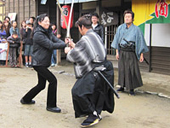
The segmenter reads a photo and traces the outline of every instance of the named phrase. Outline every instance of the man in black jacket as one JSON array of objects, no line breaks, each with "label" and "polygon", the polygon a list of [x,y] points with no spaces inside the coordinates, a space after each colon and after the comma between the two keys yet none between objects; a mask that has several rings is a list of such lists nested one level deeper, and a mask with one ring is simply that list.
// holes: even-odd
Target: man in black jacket
[{"label": "man in black jacket", "polygon": [[105,36],[104,29],[103,25],[99,24],[99,17],[97,13],[93,13],[91,16],[92,23],[92,27],[93,31],[97,33],[102,39],[103,42],[105,42]]}]

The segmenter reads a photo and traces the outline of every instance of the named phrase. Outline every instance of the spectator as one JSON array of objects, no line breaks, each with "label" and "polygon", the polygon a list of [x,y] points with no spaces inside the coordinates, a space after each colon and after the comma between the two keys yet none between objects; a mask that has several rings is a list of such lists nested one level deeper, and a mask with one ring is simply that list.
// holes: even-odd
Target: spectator
[{"label": "spectator", "polygon": [[57,36],[57,28],[55,24],[51,24],[53,34],[56,36]]},{"label": "spectator", "polygon": [[21,23],[20,36],[22,37],[20,37],[22,41],[24,40],[26,32],[26,21],[24,19]]},{"label": "spectator", "polygon": [[10,25],[9,21],[5,20],[3,23],[4,28],[6,32],[6,39],[10,36],[10,32],[11,24]]},{"label": "spectator", "polygon": [[17,32],[18,37],[20,38],[19,28],[18,30],[17,26],[17,22],[16,21],[12,21],[12,27],[10,29],[10,35],[12,35],[14,31]]},{"label": "spectator", "polygon": [[17,49],[19,48],[20,44],[20,39],[16,31],[15,30],[12,34],[12,36],[8,37],[7,40],[10,44],[9,49],[9,58],[10,66],[13,67],[17,67]]},{"label": "spectator", "polygon": [[9,22],[10,22],[10,17],[6,16],[5,15],[4,22],[5,20]]},{"label": "spectator", "polygon": [[26,32],[24,41],[25,43],[25,53],[24,51],[25,59],[25,65],[26,67],[31,66],[31,63],[32,57],[31,57],[33,49],[33,41],[32,37],[33,29],[32,22],[31,24],[29,20],[27,21],[26,22]]},{"label": "spectator", "polygon": [[[6,38],[6,32],[4,27],[2,21],[0,21],[0,43],[6,43],[7,42],[5,38]],[[5,65],[6,57],[6,49],[7,51],[6,47],[2,47],[4,48],[0,48],[0,65]],[[8,44],[1,44],[5,46]]]},{"label": "spectator", "polygon": [[[22,51],[25,51],[25,45],[26,31],[26,21],[24,19],[21,23],[20,36],[21,41],[23,41],[23,47]],[[26,56],[22,55],[23,64],[25,64],[25,57]]]},{"label": "spectator", "polygon": [[[54,67],[56,64],[57,60],[56,55],[57,57],[57,50],[53,50],[51,61],[51,67]],[[57,36],[57,38],[60,38],[62,36],[59,34],[57,34],[57,28],[55,24],[52,24],[51,27],[52,27],[52,31],[55,36]]]},{"label": "spectator", "polygon": [[33,27],[34,27],[34,25],[35,17],[30,17],[29,20]]},{"label": "spectator", "polygon": [[4,27],[2,21],[0,21],[0,38],[2,39],[6,38],[6,32]]},{"label": "spectator", "polygon": [[93,13],[91,16],[92,24],[92,28],[94,32],[96,32],[102,39],[104,43],[105,40],[104,35],[105,37],[104,33],[105,35],[104,30],[103,24],[102,26],[99,22],[99,17],[97,13]]}]

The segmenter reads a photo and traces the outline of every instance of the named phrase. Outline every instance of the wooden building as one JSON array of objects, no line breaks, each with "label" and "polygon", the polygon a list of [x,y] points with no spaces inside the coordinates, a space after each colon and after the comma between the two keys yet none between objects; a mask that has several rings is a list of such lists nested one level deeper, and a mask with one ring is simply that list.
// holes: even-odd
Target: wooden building
[{"label": "wooden building", "polygon": [[45,13],[47,13],[50,17],[50,19],[54,22],[56,22],[56,0],[51,0],[46,2],[48,3],[44,5],[41,4],[41,0],[5,0],[5,14],[8,15],[10,14],[8,13],[16,13],[17,15],[16,14],[16,19],[19,24],[23,21],[21,20],[28,20],[30,16],[31,17],[35,17],[40,14]]},{"label": "wooden building", "polygon": [[0,0],[0,19],[2,22],[5,16],[5,4],[4,0]]},{"label": "wooden building", "polygon": [[[124,10],[128,9],[132,9],[135,13],[135,25],[139,26],[143,32],[148,46],[151,51],[145,54],[146,59],[149,63],[149,66],[145,63],[140,64],[141,68],[151,72],[157,72],[165,74],[170,74],[170,44],[169,46],[170,39],[168,35],[169,31],[170,23],[168,22],[165,24],[160,23],[158,24],[152,24],[148,22],[148,19],[140,19],[148,17],[155,12],[151,11],[154,10],[156,3],[160,1],[158,0],[101,0],[92,0],[89,2],[78,2],[74,4],[74,23],[78,18],[84,14],[95,12],[99,14],[100,18],[100,22],[105,26],[105,46],[107,50],[107,53],[110,57],[115,55],[115,50],[111,48],[111,44],[113,40],[118,26],[123,23],[123,14]],[[55,0],[4,0],[0,3],[0,9],[2,4],[3,6],[5,1],[5,15],[0,12],[0,16],[4,16],[10,13],[17,13],[17,21],[19,25],[23,19],[25,20],[32,16],[36,17],[38,15],[43,13],[47,13],[50,17],[51,23],[57,23],[58,27],[58,32],[62,34],[62,38],[64,38],[66,34],[66,30],[60,27],[60,12]],[[74,26],[71,30],[71,36],[76,43],[80,37],[78,30]],[[164,0],[168,5],[169,9],[170,0]],[[46,4],[41,4],[42,1],[46,1]],[[142,11],[138,9],[143,8]],[[67,1],[72,1],[70,0],[64,0]],[[163,40],[163,44],[162,41],[160,41]],[[60,4],[63,5],[65,4]],[[168,11],[169,12],[170,8]]]}]

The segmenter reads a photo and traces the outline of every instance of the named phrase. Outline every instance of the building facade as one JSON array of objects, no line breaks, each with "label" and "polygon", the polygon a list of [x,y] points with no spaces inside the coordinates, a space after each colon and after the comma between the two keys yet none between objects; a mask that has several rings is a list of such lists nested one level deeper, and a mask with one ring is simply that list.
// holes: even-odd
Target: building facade
[{"label": "building facade", "polygon": [[[165,74],[170,74],[170,39],[169,35],[170,31],[169,9],[170,0],[111,0],[94,0],[90,2],[78,2],[74,4],[74,18],[73,23],[81,16],[88,13],[97,12],[100,17],[100,21],[105,27],[105,46],[107,50],[107,54],[110,56],[115,56],[115,50],[111,48],[111,44],[113,40],[118,26],[123,23],[123,12],[127,9],[132,9],[135,13],[135,19],[134,24],[140,27],[143,32],[148,46],[150,50],[145,56],[146,60],[149,62],[149,66],[145,63],[140,64],[140,67],[148,71],[153,72],[157,72]],[[22,20],[25,20],[32,16],[36,17],[38,15],[43,13],[47,13],[50,17],[51,22],[57,24],[58,28],[58,32],[62,34],[62,39],[64,39],[66,34],[66,29],[62,29],[60,25],[61,20],[61,16],[60,11],[57,5],[56,0],[5,0],[5,3],[0,1],[0,18],[11,13],[16,13],[16,21],[20,24]],[[73,26],[71,29],[71,36],[75,42],[80,38],[79,31]],[[154,18],[150,16],[158,14],[159,17]],[[1,2],[5,7],[1,10]],[[157,9],[155,13],[156,4],[157,5]],[[42,2],[44,1],[46,2],[43,5]],[[61,6],[66,5],[62,3]],[[67,4],[70,5],[69,1]],[[161,4],[162,1],[164,4]],[[5,10],[5,13],[2,11]],[[162,10],[160,7],[162,6]],[[161,13],[161,11],[165,11]],[[63,0],[58,0],[61,1]]]},{"label": "building facade", "polygon": [[3,21],[3,19],[5,16],[5,4],[4,0],[0,0],[0,20]]}]

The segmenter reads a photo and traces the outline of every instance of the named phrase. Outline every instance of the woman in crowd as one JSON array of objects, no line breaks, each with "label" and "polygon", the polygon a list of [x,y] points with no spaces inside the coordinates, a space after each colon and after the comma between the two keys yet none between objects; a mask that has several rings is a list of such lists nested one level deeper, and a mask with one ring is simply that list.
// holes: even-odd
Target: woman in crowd
[{"label": "woman in crowd", "polygon": [[10,29],[10,35],[12,35],[14,31],[17,32],[19,39],[20,37],[19,29],[17,27],[17,23],[14,19],[12,22],[12,27]]},{"label": "woman in crowd", "polygon": [[3,25],[6,32],[6,37],[7,39],[10,35],[10,31],[11,25],[9,22],[10,21],[4,20]]},{"label": "woman in crowd", "polygon": [[3,23],[4,22],[0,21],[0,39],[2,39],[6,38],[6,33],[5,29],[3,25]]},{"label": "woman in crowd", "polygon": [[26,21],[24,19],[21,23],[21,27],[20,32],[21,40],[23,41],[25,37],[26,27]]},{"label": "woman in crowd", "polygon": [[[57,63],[57,57],[56,59],[57,54],[57,50],[53,50],[51,61],[51,66],[54,67]],[[55,36],[57,36],[57,38],[60,38],[62,36],[59,34],[57,34],[57,26],[54,24],[52,24],[51,27],[52,27],[52,31]]]}]

